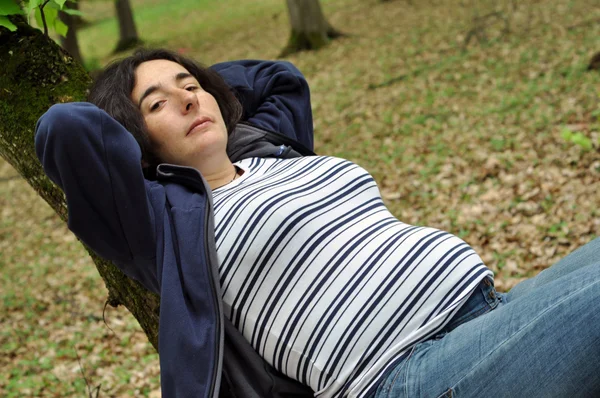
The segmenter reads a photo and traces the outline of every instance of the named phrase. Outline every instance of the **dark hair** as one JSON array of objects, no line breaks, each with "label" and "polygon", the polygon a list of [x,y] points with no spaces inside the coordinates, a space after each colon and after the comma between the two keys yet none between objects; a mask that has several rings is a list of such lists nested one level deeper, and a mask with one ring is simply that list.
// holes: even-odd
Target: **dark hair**
[{"label": "dark hair", "polygon": [[140,146],[143,160],[149,165],[145,172],[149,178],[153,178],[156,167],[161,161],[154,153],[147,131],[143,115],[131,98],[131,94],[135,85],[135,72],[138,66],[144,62],[161,59],[172,61],[181,65],[198,80],[203,89],[212,95],[218,104],[226,126],[228,133],[232,132],[242,115],[242,107],[232,90],[218,73],[174,52],[163,49],[140,49],[130,56],[113,62],[102,71],[93,84],[87,100],[102,109],[126,128],[134,137]]}]

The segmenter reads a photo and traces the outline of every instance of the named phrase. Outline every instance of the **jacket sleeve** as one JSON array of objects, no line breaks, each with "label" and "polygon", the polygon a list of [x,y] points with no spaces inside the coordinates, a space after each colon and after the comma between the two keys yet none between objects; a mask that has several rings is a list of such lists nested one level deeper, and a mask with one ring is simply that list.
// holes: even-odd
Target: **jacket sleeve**
[{"label": "jacket sleeve", "polygon": [[212,66],[236,92],[243,106],[244,112],[243,118],[256,126],[283,134],[298,141],[310,150],[314,150],[313,139],[313,123],[309,87],[303,75],[293,64],[283,61],[269,61],[243,60],[217,64]]},{"label": "jacket sleeve", "polygon": [[151,190],[150,183],[144,179],[140,162],[141,150],[132,135],[122,126],[102,110],[89,103],[67,103],[54,105],[39,119],[36,129],[35,145],[36,153],[48,177],[65,192],[68,208],[68,226],[79,238],[99,255],[118,264],[127,275],[138,280],[150,290],[158,291],[155,262],[155,234],[152,208],[149,196]]}]

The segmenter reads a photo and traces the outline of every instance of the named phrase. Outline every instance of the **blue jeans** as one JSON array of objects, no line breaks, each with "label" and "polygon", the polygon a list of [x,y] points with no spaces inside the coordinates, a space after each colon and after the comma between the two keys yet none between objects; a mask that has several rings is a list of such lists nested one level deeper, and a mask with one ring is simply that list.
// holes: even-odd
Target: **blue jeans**
[{"label": "blue jeans", "polygon": [[417,397],[528,397],[600,397],[600,238],[597,238],[531,279],[521,282],[508,293],[497,293],[490,280],[484,280],[446,327],[438,335],[414,346],[405,359],[385,375],[372,396],[376,398]]}]

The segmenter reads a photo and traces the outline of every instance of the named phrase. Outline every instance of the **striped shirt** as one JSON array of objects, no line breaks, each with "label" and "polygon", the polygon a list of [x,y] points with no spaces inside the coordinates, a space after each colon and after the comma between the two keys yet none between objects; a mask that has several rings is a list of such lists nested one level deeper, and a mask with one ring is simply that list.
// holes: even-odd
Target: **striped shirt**
[{"label": "striped shirt", "polygon": [[417,342],[432,336],[448,322],[483,278],[492,274],[472,248],[458,237],[436,229],[409,225],[397,220],[385,207],[374,179],[361,167],[344,159],[316,156],[291,159],[251,158],[235,164],[245,172],[240,178],[214,191],[215,234],[225,314],[263,358],[281,372],[311,387],[319,397],[364,396],[386,370],[393,366]]}]

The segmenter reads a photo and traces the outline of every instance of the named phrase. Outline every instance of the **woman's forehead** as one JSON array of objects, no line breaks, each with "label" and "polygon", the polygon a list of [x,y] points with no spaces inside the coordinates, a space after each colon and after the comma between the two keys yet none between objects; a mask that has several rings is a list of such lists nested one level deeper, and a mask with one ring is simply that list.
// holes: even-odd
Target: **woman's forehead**
[{"label": "woman's forehead", "polygon": [[178,74],[179,76],[183,73],[189,74],[189,72],[184,66],[172,61],[161,59],[143,62],[135,69],[135,85],[132,91],[132,98],[138,98],[148,87],[155,86],[159,86],[167,84],[170,82],[177,80]]},{"label": "woman's forehead", "polygon": [[136,76],[136,83],[148,82],[157,83],[162,80],[174,79],[179,73],[189,73],[189,71],[183,66],[175,62],[162,59],[154,60],[143,62],[137,67],[135,72]]}]

